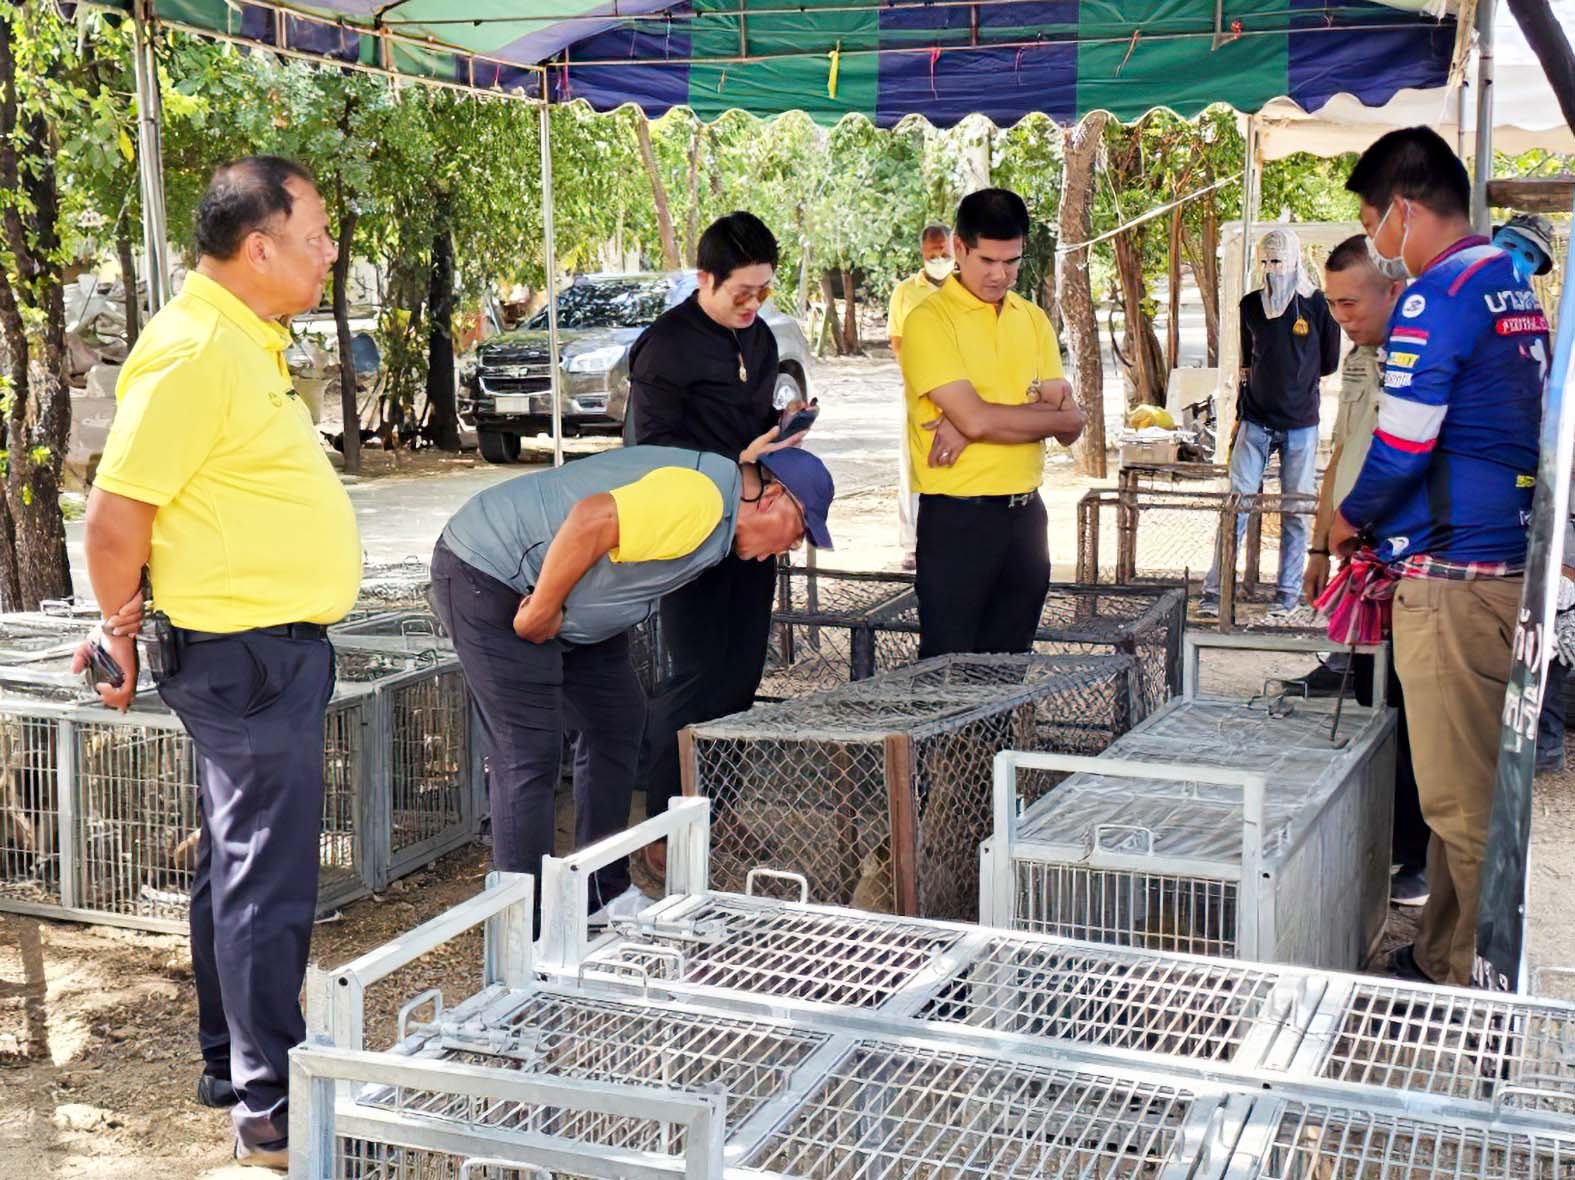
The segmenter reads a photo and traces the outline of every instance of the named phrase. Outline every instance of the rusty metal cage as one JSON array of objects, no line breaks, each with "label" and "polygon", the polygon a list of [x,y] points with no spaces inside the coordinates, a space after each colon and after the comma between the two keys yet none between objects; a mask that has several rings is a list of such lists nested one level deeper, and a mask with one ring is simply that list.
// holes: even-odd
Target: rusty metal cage
[{"label": "rusty metal cage", "polygon": [[977,848],[990,829],[991,762],[999,750],[1022,749],[1096,753],[1130,728],[1139,709],[1136,668],[1129,656],[1022,656],[942,656],[804,699],[764,706],[686,730],[679,736],[685,793],[709,797],[715,810],[711,853],[714,876],[722,887],[739,891],[749,870],[759,866],[803,876],[814,899],[872,910],[972,920],[978,916]]}]

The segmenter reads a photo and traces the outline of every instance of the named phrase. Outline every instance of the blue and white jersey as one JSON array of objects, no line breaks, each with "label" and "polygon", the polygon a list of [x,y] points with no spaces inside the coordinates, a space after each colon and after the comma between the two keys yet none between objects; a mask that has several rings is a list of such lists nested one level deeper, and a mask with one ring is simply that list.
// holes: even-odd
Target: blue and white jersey
[{"label": "blue and white jersey", "polygon": [[1470,236],[1435,259],[1402,296],[1391,318],[1376,431],[1362,470],[1339,510],[1348,521],[1375,534],[1381,559],[1398,560],[1424,554],[1452,562],[1523,562],[1537,465],[1539,430],[1550,357],[1547,320],[1527,283],[1517,275],[1508,256],[1484,238]]}]

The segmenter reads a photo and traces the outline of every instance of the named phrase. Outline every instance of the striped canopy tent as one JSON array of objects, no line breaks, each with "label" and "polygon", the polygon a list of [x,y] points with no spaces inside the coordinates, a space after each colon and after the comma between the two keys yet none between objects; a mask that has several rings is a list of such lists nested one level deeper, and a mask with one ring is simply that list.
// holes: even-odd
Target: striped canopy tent
[{"label": "striped canopy tent", "polygon": [[[377,72],[408,81],[534,101],[540,107],[550,349],[557,356],[549,105],[581,100],[604,112],[632,103],[653,116],[683,105],[707,120],[738,109],[763,118],[800,110],[825,125],[857,113],[884,127],[913,115],[945,127],[975,112],[1006,126],[1036,111],[1066,125],[1097,109],[1128,121],[1158,107],[1189,117],[1218,102],[1250,115],[1279,98],[1311,113],[1343,94],[1368,107],[1386,103],[1399,91],[1444,87],[1465,55],[1474,0],[653,0],[87,0],[81,7],[107,8],[132,16],[136,41],[140,168],[150,299],[157,308],[169,294],[156,75],[151,41],[158,27],[177,29],[335,66]],[[552,398],[556,453],[562,462],[558,398]],[[1251,190],[1255,160],[1251,151],[1245,181]]]},{"label": "striped canopy tent", "polygon": [[885,127],[915,113],[942,127],[976,112],[1003,126],[1038,111],[1065,125],[1098,108],[1127,121],[1160,106],[1188,117],[1220,101],[1250,113],[1279,98],[1312,112],[1340,93],[1369,106],[1385,103],[1399,90],[1444,86],[1457,48],[1456,5],[1409,0],[1139,0],[405,0],[108,0],[149,20],[276,50],[469,90],[515,92],[555,102],[582,99],[600,111],[634,103],[653,116],[682,105],[708,120],[736,108],[764,118],[799,109],[824,124],[858,113]]}]

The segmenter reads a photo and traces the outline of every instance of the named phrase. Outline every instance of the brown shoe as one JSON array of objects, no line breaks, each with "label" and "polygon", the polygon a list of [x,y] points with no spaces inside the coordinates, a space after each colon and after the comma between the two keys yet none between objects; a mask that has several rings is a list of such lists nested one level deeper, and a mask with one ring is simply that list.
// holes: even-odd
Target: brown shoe
[{"label": "brown shoe", "polygon": [[244,1166],[256,1166],[282,1172],[289,1171],[289,1155],[287,1146],[271,1149],[248,1146],[238,1141],[234,1145],[234,1153],[237,1163]]}]

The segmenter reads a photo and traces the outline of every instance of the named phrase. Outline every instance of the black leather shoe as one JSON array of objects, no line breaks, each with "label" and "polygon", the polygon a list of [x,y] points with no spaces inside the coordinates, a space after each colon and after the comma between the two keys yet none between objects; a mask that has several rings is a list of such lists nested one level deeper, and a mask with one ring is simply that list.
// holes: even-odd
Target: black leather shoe
[{"label": "black leather shoe", "polygon": [[1435,982],[1419,967],[1415,959],[1413,945],[1407,944],[1396,949],[1390,954],[1388,962],[1388,975],[1405,981],[1429,983]]},{"label": "black leather shoe", "polygon": [[215,1076],[205,1072],[199,1077],[196,1087],[196,1097],[199,1104],[209,1108],[224,1109],[235,1106],[239,1100],[238,1093],[229,1079]]}]

